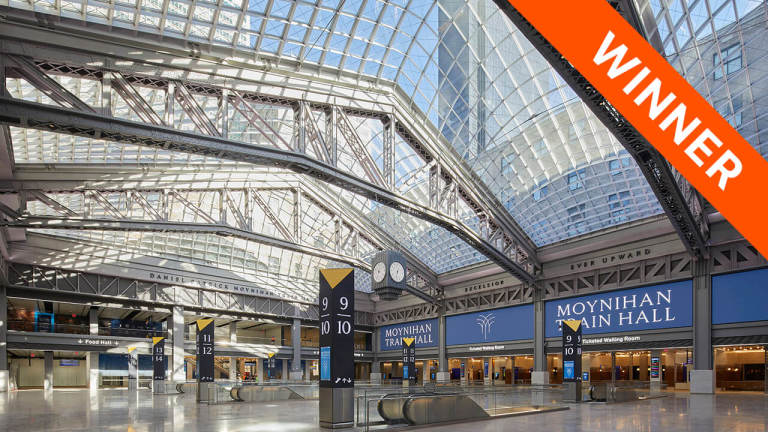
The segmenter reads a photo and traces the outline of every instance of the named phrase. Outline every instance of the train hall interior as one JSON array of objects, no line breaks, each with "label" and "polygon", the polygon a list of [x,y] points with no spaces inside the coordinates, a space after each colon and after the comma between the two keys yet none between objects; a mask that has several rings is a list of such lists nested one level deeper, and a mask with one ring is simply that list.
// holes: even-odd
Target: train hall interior
[{"label": "train hall interior", "polygon": [[[752,431],[768,429],[768,261],[639,131],[608,116],[613,108],[533,27],[504,0],[0,0],[0,430],[284,431],[432,429],[437,430],[567,430]],[[763,0],[604,0],[764,158],[768,156],[768,5]]]}]

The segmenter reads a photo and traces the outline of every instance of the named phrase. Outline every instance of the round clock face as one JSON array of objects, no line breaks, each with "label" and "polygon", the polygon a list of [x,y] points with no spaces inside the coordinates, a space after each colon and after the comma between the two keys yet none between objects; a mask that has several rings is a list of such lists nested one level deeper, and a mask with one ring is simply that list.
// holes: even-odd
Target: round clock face
[{"label": "round clock face", "polygon": [[400,282],[404,280],[405,274],[405,270],[403,266],[400,262],[393,262],[390,266],[390,276],[394,282]]},{"label": "round clock face", "polygon": [[378,283],[379,282],[383,281],[384,278],[386,273],[386,266],[384,262],[378,262],[374,267],[372,274],[373,280]]}]

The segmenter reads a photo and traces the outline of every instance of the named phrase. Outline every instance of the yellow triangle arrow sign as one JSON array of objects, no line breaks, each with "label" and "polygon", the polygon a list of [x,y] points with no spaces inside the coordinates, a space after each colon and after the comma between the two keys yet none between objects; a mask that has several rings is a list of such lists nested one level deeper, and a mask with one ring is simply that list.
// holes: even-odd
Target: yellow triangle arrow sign
[{"label": "yellow triangle arrow sign", "polygon": [[198,330],[201,330],[208,326],[209,324],[213,322],[213,319],[200,319],[196,321],[196,322]]},{"label": "yellow triangle arrow sign", "polygon": [[154,337],[152,338],[153,342],[153,346],[155,345],[164,339],[164,337]]},{"label": "yellow triangle arrow sign", "polygon": [[350,274],[354,270],[351,268],[336,268],[332,269],[319,269],[322,276],[328,283],[331,289],[335,288],[346,276]]},{"label": "yellow triangle arrow sign", "polygon": [[563,320],[563,323],[567,325],[574,331],[578,331],[579,328],[582,322],[581,320]]},{"label": "yellow triangle arrow sign", "polygon": [[414,343],[415,339],[416,338],[402,338],[404,344],[405,342],[406,346],[410,346]]}]

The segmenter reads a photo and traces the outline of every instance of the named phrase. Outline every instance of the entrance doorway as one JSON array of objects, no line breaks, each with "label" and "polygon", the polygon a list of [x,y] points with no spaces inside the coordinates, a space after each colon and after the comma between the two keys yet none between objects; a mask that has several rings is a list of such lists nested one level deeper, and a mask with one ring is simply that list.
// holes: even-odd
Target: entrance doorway
[{"label": "entrance doorway", "polygon": [[717,389],[727,391],[766,391],[766,351],[764,346],[752,346],[737,346],[715,347],[714,352],[714,363]]}]

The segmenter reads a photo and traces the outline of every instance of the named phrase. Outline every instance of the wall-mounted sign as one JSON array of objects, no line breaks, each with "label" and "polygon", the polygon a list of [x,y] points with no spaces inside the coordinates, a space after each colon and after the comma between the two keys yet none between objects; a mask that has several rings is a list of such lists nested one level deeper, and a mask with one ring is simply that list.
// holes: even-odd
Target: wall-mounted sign
[{"label": "wall-mounted sign", "polygon": [[[320,329],[321,371],[329,364],[330,370],[325,379],[321,373],[320,386],[334,388],[353,387],[354,383],[354,270],[349,267],[339,269],[320,269]],[[324,349],[326,354],[324,358]]]},{"label": "wall-mounted sign", "polygon": [[246,294],[279,299],[284,299],[314,303],[318,300],[310,295],[302,295],[289,292],[285,290],[278,292],[268,287],[254,285],[246,283],[238,283],[226,282],[218,280],[200,278],[198,273],[181,274],[162,272],[146,272],[144,277],[137,275],[136,278],[142,278],[165,283],[187,286],[195,288],[211,288],[231,291]]},{"label": "wall-mounted sign", "polygon": [[458,345],[533,339],[533,332],[534,313],[532,304],[522,305],[499,309],[481,311],[477,312],[446,317],[446,346]]},{"label": "wall-mounted sign", "polygon": [[471,346],[467,348],[468,351],[473,352],[477,352],[500,351],[506,349],[505,345],[483,345],[481,346]]},{"label": "wall-mounted sign", "polygon": [[505,278],[496,279],[477,283],[459,288],[462,293],[471,293],[502,288],[506,286],[510,286],[511,279]]},{"label": "wall-mounted sign", "polygon": [[166,374],[165,366],[164,349],[164,337],[153,337],[152,360],[153,358],[153,380],[165,380]]},{"label": "wall-mounted sign", "polygon": [[712,324],[720,324],[759,321],[768,321],[768,308],[763,301],[755,301],[765,298],[768,281],[768,268],[749,271],[712,276]]},{"label": "wall-mounted sign", "polygon": [[584,345],[612,344],[631,343],[638,342],[642,340],[641,336],[619,336],[615,337],[609,337],[587,338],[582,339]]},{"label": "wall-mounted sign", "polygon": [[396,350],[401,349],[402,341],[402,337],[411,337],[415,339],[415,343],[420,347],[436,347],[438,344],[438,319],[425,320],[406,323],[395,324],[382,327],[379,329],[380,351]]},{"label": "wall-mounted sign", "polygon": [[569,268],[576,271],[589,269],[597,267],[628,263],[649,257],[651,256],[652,252],[650,248],[637,248],[625,250],[595,258],[586,259],[571,263]]},{"label": "wall-mounted sign", "polygon": [[563,320],[562,336],[563,374],[563,381],[576,381],[580,380],[582,367],[581,363],[582,353],[582,332],[580,320]]},{"label": "wall-mounted sign", "polygon": [[196,321],[196,327],[197,331],[196,338],[196,358],[198,382],[214,382],[214,331],[215,327],[212,319],[201,319]]},{"label": "wall-mounted sign", "polygon": [[81,345],[98,346],[119,346],[119,340],[108,339],[104,339],[78,338],[77,343]]},{"label": "wall-mounted sign", "polygon": [[639,288],[608,292],[592,295],[548,301],[545,306],[546,320],[546,337],[560,336],[561,322],[566,319],[577,319],[582,321],[583,334],[594,334],[692,326],[692,282],[688,280]]}]

